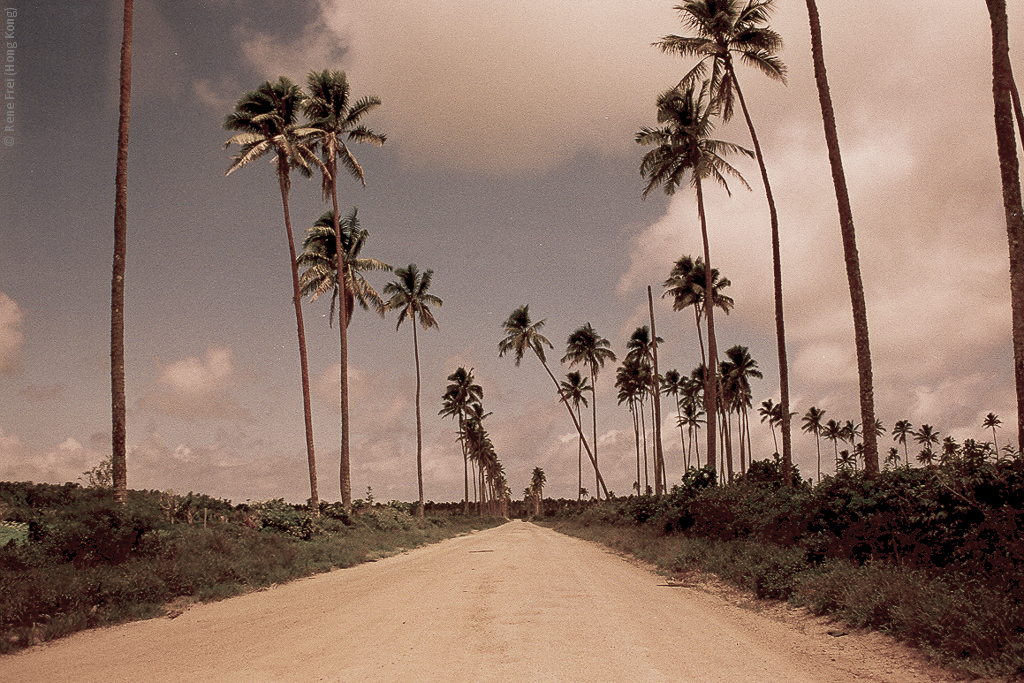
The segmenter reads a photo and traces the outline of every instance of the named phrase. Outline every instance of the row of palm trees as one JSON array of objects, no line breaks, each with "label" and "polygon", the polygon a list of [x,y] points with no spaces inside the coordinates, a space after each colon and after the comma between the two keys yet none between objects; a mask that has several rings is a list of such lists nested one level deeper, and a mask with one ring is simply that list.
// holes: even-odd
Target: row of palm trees
[{"label": "row of palm trees", "polygon": [[[301,302],[304,296],[314,301],[326,293],[331,293],[330,325],[337,311],[340,346],[341,451],[339,481],[342,504],[351,507],[350,425],[348,391],[348,331],[356,303],[383,316],[386,311],[398,311],[396,330],[407,319],[411,321],[416,371],[417,473],[419,499],[418,513],[423,514],[421,383],[418,328],[438,327],[431,308],[442,306],[442,300],[429,292],[434,271],[420,271],[415,263],[395,270],[385,262],[360,255],[370,233],[361,227],[355,207],[343,218],[339,216],[336,178],[340,168],[365,185],[365,172],[346,142],[384,145],[386,137],[360,122],[382,103],[376,95],[354,100],[345,72],[325,70],[307,74],[308,94],[284,76],[243,95],[225,120],[224,127],[237,133],[224,144],[239,146],[227,174],[265,155],[274,154],[288,242],[301,369],[311,508],[317,514],[319,503],[305,334]],[[317,169],[321,174],[323,197],[333,205],[307,230],[301,255],[296,253],[288,200],[292,170],[309,177]],[[385,285],[382,298],[366,280],[364,272],[392,270],[396,278]]]},{"label": "row of palm trees", "polygon": [[[739,173],[724,158],[733,153],[756,158],[769,208],[781,401],[781,422],[784,480],[788,482],[791,462],[789,393],[777,213],[761,148],[735,69],[736,58],[776,81],[785,82],[785,65],[776,57],[783,39],[768,26],[774,0],[688,0],[676,7],[691,36],[669,35],[654,44],[664,52],[699,59],[674,88],[660,95],[657,102],[659,127],[644,128],[635,136],[638,144],[655,147],[642,160],[640,172],[648,181],[644,196],[660,186],[671,196],[687,178],[695,193],[704,250],[705,287],[712,289],[712,271],[704,199],[704,181],[711,179],[727,189],[726,176],[732,176],[746,185]],[[1012,322],[1018,410],[1018,444],[1024,444],[1024,213],[1013,123],[1015,114],[1024,139],[1024,117],[1011,69],[1005,0],[986,0],[991,20],[993,43],[993,91],[1001,177],[1010,253]],[[837,203],[853,316],[860,394],[861,423],[875,424],[872,371],[866,307],[852,214],[825,65],[819,13],[815,0],[806,0],[811,36],[812,60]],[[751,137],[753,150],[711,138],[716,117],[728,122],[738,102]],[[870,429],[863,439],[864,467],[871,476],[879,471],[877,435]],[[717,365],[717,345],[714,332],[714,304],[710,298],[704,303],[710,367]],[[704,372],[708,411],[717,413],[718,395],[711,373]],[[717,431],[712,420],[707,433],[708,454],[714,456]]]},{"label": "row of palm trees", "polygon": [[464,513],[469,514],[470,496],[470,480],[473,480],[474,496],[478,503],[480,512],[506,516],[511,493],[503,467],[483,423],[490,414],[483,410],[483,389],[475,380],[472,369],[460,367],[447,377],[448,384],[442,398],[442,407],[438,415],[457,418],[459,427],[457,436],[463,451],[465,484]]}]

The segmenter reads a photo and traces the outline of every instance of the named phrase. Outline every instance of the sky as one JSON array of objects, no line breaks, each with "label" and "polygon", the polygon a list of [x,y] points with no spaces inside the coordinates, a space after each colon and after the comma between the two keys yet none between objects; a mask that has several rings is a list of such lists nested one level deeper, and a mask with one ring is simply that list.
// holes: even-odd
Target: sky
[{"label": "sky", "polygon": [[[702,250],[694,196],[691,191],[643,197],[635,132],[656,122],[655,99],[687,73],[693,61],[661,53],[652,42],[685,29],[667,0],[428,0],[413,4],[388,0],[136,0],[130,143],[126,327],[129,488],[200,492],[237,502],[309,497],[295,324],[280,196],[271,163],[260,160],[225,178],[230,156],[221,122],[243,93],[283,74],[302,84],[308,71],[346,70],[355,95],[379,95],[383,105],[364,121],[389,139],[383,147],[356,146],[367,184],[341,179],[341,206],[355,207],[370,236],[362,254],[399,266],[433,269],[439,328],[420,333],[425,497],[437,501],[461,501],[464,477],[454,421],[437,416],[448,373],[470,367],[484,390],[486,424],[514,495],[521,496],[535,466],[546,472],[546,496],[575,498],[578,483],[576,431],[536,358],[498,358],[502,320],[524,303],[555,347],[547,354],[556,375],[569,333],[589,321],[621,358],[632,330],[648,322],[647,286],[653,287],[661,369],[688,373],[701,362],[692,313],[672,311],[660,288],[676,258]],[[953,0],[898,4],[819,2],[827,63],[865,282],[877,415],[889,429],[897,419],[932,425],[943,436],[992,440],[980,424],[989,411],[1002,417],[999,446],[1011,440],[1014,406],[1007,247],[992,114],[990,32],[984,5]],[[0,156],[0,481],[75,482],[110,453],[109,325],[120,2],[10,0],[6,18],[6,121]],[[813,76],[805,3],[779,0],[771,25],[784,39],[785,85],[743,66],[738,74],[759,134],[779,212],[791,404],[798,417],[816,405],[831,419],[860,421],[851,309],[835,202]],[[415,377],[411,326],[358,310],[350,330],[353,497],[416,499]],[[754,404],[779,399],[768,212],[755,163],[734,160],[751,186],[708,187],[706,198],[713,264],[732,282],[733,312],[716,318],[719,348],[746,345],[765,376],[752,384]],[[339,419],[337,330],[327,325],[328,301],[305,303],[320,497],[338,501]],[[609,489],[627,495],[636,479],[632,421],[616,400],[613,367],[597,377],[598,455]],[[299,234],[325,210],[318,181],[293,179],[291,216]],[[668,409],[663,438],[670,483],[684,472],[680,440]],[[794,460],[806,478],[815,472],[816,441],[794,424]],[[1011,57],[1024,73],[1024,7],[1010,2]],[[752,415],[755,458],[775,453],[773,432]],[[716,138],[751,145],[739,117],[716,130]],[[368,278],[380,292],[389,277],[377,272]]]}]

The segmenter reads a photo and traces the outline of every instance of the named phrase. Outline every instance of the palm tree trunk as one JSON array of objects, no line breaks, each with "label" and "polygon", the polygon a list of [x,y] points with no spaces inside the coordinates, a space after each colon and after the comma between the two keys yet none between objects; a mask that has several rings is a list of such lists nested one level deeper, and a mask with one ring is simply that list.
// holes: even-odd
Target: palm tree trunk
[{"label": "palm tree trunk", "polygon": [[115,182],[114,249],[112,265],[111,294],[111,345],[110,354],[112,426],[112,483],[115,502],[123,506],[127,504],[126,419],[125,361],[124,346],[124,287],[127,245],[127,172],[130,108],[131,70],[133,19],[133,0],[125,0],[123,18],[123,38],[120,57],[120,90]]},{"label": "palm tree trunk", "polygon": [[729,71],[733,73],[733,85],[743,112],[751,137],[756,159],[758,163],[769,209],[773,264],[776,331],[780,381],[780,402],[782,406],[783,477],[786,487],[791,485],[792,454],[791,439],[791,423],[789,405],[789,397],[788,364],[785,335],[779,229],[777,211],[759,141],[737,79],[735,77],[731,56],[727,54],[726,59]]},{"label": "palm tree trunk", "polygon": [[633,421],[635,441],[636,459],[636,490],[638,497],[641,493],[642,485],[640,439],[640,425],[637,408],[634,400],[630,398],[630,411],[632,415]]},{"label": "palm tree trunk", "polygon": [[537,352],[537,356],[545,370],[555,385],[557,391],[562,402],[566,407],[581,439],[588,455],[594,467],[597,480],[598,490],[597,492],[599,496],[602,488],[605,494],[605,498],[608,499],[608,490],[598,468],[597,462],[589,445],[584,437],[581,425],[570,405],[568,400],[564,394],[558,381],[553,374],[542,356]]},{"label": "palm tree trunk", "polygon": [[707,462],[714,464],[716,460],[716,434],[718,407],[718,397],[716,372],[718,365],[717,347],[714,324],[714,298],[709,243],[701,182],[698,177],[695,182],[698,210],[701,228],[705,267],[705,294],[704,298],[705,316],[708,333],[708,360],[704,363],[705,409],[707,416]]},{"label": "palm tree trunk", "polygon": [[421,399],[421,384],[420,361],[418,351],[418,341],[415,316],[410,323],[412,323],[414,342],[414,351],[416,370],[416,398],[417,442],[417,470],[419,501],[419,507],[417,512],[417,516],[424,517],[424,493],[422,463],[422,433],[420,399]]},{"label": "palm tree trunk", "polygon": [[[823,120],[824,129],[837,200],[846,267],[852,303],[856,350],[860,389],[861,420],[863,425],[875,425],[872,370],[865,297],[862,282],[851,206],[843,168],[834,111],[831,99],[824,62],[820,22],[815,0],[806,0],[809,16],[815,77]],[[867,429],[864,438],[865,469],[869,477],[877,476],[879,470],[877,437],[873,429]],[[1024,384],[1024,365],[1018,365],[1019,376],[1018,392]],[[1024,354],[1024,335],[1022,335],[1022,354]],[[1022,331],[1024,331],[1024,318],[1022,318]]]},{"label": "palm tree trunk", "polygon": [[1018,448],[1024,448],[1024,217],[1011,102],[1014,85],[1009,57],[1008,24],[1005,0],[986,0],[990,16],[992,37],[994,115],[1009,252],[1014,368],[1017,404]]},{"label": "palm tree trunk", "polygon": [[341,440],[339,474],[340,493],[344,510],[350,510],[352,502],[351,488],[350,441],[348,354],[348,343],[347,332],[349,317],[347,291],[344,273],[344,264],[336,183],[336,159],[332,153],[327,164],[330,175],[331,194],[334,213],[333,226],[335,235],[336,271],[336,286],[338,290],[339,306],[338,317],[340,345],[340,366]]},{"label": "palm tree trunk", "polygon": [[653,364],[652,385],[653,398],[654,426],[655,494],[660,496],[665,490],[665,467],[661,431],[661,419],[660,386],[657,347],[657,338],[653,305],[652,287],[648,285],[647,290],[648,294],[649,310],[651,325],[651,337]]},{"label": "palm tree trunk", "polygon": [[304,324],[301,303],[297,258],[290,218],[287,181],[289,170],[287,156],[278,153],[278,173],[283,205],[285,224],[288,242],[293,290],[293,301],[295,313],[299,349],[307,457],[310,469],[311,495],[310,503],[311,513],[315,516],[319,516],[319,502],[317,494],[315,471],[315,460],[308,365]]},{"label": "palm tree trunk", "polygon": [[[578,440],[578,497],[577,495],[578,502],[582,497],[581,493],[582,489],[582,440]],[[577,417],[580,418],[580,411],[578,403],[577,406]],[[595,428],[595,449],[596,447],[596,426]]]},{"label": "palm tree trunk", "polygon": [[[592,397],[592,417],[593,439],[593,458],[595,465],[595,474],[597,470],[598,454],[597,429],[596,420],[597,416],[596,397],[597,393],[596,388],[596,368],[591,365],[591,385],[593,394]],[[597,482],[595,482],[595,492],[599,491]]]}]

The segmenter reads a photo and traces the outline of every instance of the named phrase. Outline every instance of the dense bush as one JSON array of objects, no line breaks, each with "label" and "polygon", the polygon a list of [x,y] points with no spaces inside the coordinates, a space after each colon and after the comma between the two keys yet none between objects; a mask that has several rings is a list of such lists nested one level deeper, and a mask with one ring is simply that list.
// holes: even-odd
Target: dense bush
[{"label": "dense bush", "polygon": [[345,567],[466,531],[496,524],[497,520],[458,516],[414,518],[405,504],[375,505],[350,515],[338,505],[324,504],[321,517],[312,517],[306,507],[275,500],[238,505],[191,493],[183,497],[169,492],[130,491],[127,509],[114,504],[110,490],[78,486],[0,482],[0,513],[8,542],[0,545],[0,653],[97,625],[160,614],[169,600],[212,600],[337,567]]}]

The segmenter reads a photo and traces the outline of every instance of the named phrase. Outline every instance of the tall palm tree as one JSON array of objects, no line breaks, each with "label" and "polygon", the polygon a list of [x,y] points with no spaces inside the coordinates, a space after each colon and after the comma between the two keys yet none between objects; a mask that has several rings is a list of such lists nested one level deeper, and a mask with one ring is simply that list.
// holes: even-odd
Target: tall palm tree
[{"label": "tall palm tree", "polygon": [[585,449],[594,467],[599,487],[598,492],[603,488],[607,499],[608,492],[591,449],[584,436],[581,425],[555,377],[546,362],[544,347],[553,348],[551,342],[539,332],[545,323],[544,319],[534,322],[530,318],[527,304],[515,309],[501,325],[507,337],[499,341],[499,357],[512,352],[517,368],[526,352],[532,350],[555,385],[560,398],[570,415],[583,443]]},{"label": "tall palm tree", "polygon": [[806,433],[813,433],[816,439],[817,461],[817,480],[820,484],[821,476],[820,438],[824,426],[823,421],[826,410],[811,406],[803,417],[803,423],[802,430]]},{"label": "tall palm tree", "polygon": [[542,468],[538,467],[535,467],[532,473],[531,480],[531,487],[536,492],[537,508],[537,515],[541,513],[541,507],[543,499],[543,488],[546,483],[546,476]]},{"label": "tall palm tree", "polygon": [[421,389],[421,378],[416,323],[418,318],[421,326],[426,330],[438,326],[430,307],[440,307],[444,302],[437,296],[427,293],[432,283],[433,271],[429,269],[421,273],[414,263],[405,268],[398,268],[394,272],[398,280],[387,283],[383,291],[384,295],[390,297],[385,305],[388,310],[399,310],[399,317],[396,326],[396,330],[406,318],[411,320],[413,330],[414,350],[416,370],[416,394],[415,398],[417,427],[417,473],[419,493],[419,505],[417,513],[421,517],[424,512],[424,499],[422,465],[422,430],[420,405]]},{"label": "tall palm tree", "polygon": [[782,47],[782,37],[766,25],[773,9],[773,0],[749,0],[744,4],[736,0],[688,0],[675,8],[681,13],[684,24],[695,33],[695,37],[667,36],[656,43],[663,51],[701,59],[681,81],[682,87],[706,76],[710,62],[712,98],[720,103],[723,121],[729,121],[734,110],[734,99],[739,102],[749,132],[761,175],[769,210],[773,267],[777,347],[779,363],[781,403],[783,413],[782,430],[784,481],[791,483],[792,456],[789,413],[788,364],[785,337],[778,216],[760,144],[735,71],[734,55],[772,79],[785,83],[786,68],[776,54]]},{"label": "tall palm tree", "polygon": [[[815,0],[806,0],[810,25],[813,64],[826,141],[836,196],[848,283],[850,290],[859,381],[859,393],[862,424],[871,425],[875,422],[872,370],[865,297],[860,268],[852,210],[842,162],[834,110],[829,89],[823,54],[820,20]],[[876,476],[879,470],[877,439],[872,430],[867,430],[864,440],[865,468],[868,476]]]},{"label": "tall palm tree", "polygon": [[[329,324],[333,324],[334,312],[338,310],[339,327],[347,328],[351,323],[356,301],[364,309],[372,308],[383,317],[385,306],[380,296],[365,279],[363,272],[377,270],[391,271],[391,266],[381,261],[360,255],[370,233],[360,226],[357,209],[353,208],[340,222],[332,209],[324,212],[306,232],[303,253],[297,258],[297,265],[307,268],[301,275],[300,292],[314,301],[327,292],[331,293]],[[341,462],[339,468],[339,482],[343,506],[351,506],[351,483],[349,459],[345,452],[345,439],[343,436]],[[348,422],[346,410],[348,405],[346,383],[341,392],[343,433]],[[339,259],[343,276],[338,278]],[[345,356],[347,365],[347,335],[346,331]],[[347,383],[347,368],[343,375]]]},{"label": "tall palm tree", "polygon": [[[704,412],[700,407],[703,403],[703,382],[701,378],[704,371],[698,369],[693,372],[697,375],[688,377],[684,386],[682,402],[682,420],[686,425],[688,433],[688,447],[687,452],[693,454],[693,465],[700,468],[699,440],[696,436],[703,421]],[[690,463],[688,458],[685,466],[689,469]]]},{"label": "tall palm tree", "polygon": [[835,454],[835,464],[838,469],[839,456],[838,449],[838,441],[841,439],[842,425],[834,419],[829,419],[822,430],[822,436],[828,440],[833,442]]},{"label": "tall palm tree", "polygon": [[125,0],[123,8],[123,32],[120,56],[118,130],[115,179],[114,248],[112,263],[110,357],[112,425],[112,484],[115,502],[123,506],[127,505],[127,481],[126,436],[127,431],[124,338],[124,286],[127,246],[127,168],[129,141],[132,42],[133,30],[133,0]]},{"label": "tall palm tree", "polygon": [[[992,37],[992,58],[994,113],[1004,210],[1009,245],[1011,302],[1018,431],[1018,448],[1024,449],[1024,199],[1022,199],[1020,173],[1013,122],[1012,102],[1015,90],[1009,51],[1008,19],[1005,0],[986,0],[990,18]],[[1024,123],[1022,123],[1022,136],[1024,136]]]},{"label": "tall palm tree", "polygon": [[[352,103],[349,83],[345,72],[325,70],[320,72],[310,72],[307,76],[309,95],[302,107],[310,121],[310,140],[320,148],[322,159],[322,188],[324,199],[331,198],[334,234],[339,241],[335,246],[335,253],[345,253],[341,243],[340,212],[337,193],[338,162],[365,187],[365,173],[345,141],[382,146],[387,137],[362,125],[360,121],[382,103],[377,96],[368,96]],[[340,353],[341,435],[340,485],[343,505],[347,507],[351,505],[350,438],[348,386],[348,350],[347,325],[339,325]],[[338,300],[341,309],[339,319],[349,320],[352,315],[349,299]]]},{"label": "tall palm tree", "polygon": [[266,81],[255,90],[242,96],[224,122],[224,127],[237,133],[224,144],[225,149],[235,143],[240,149],[234,157],[226,175],[259,158],[272,153],[276,155],[276,168],[283,209],[290,259],[295,313],[299,348],[308,464],[310,473],[311,507],[314,515],[319,515],[319,502],[314,447],[306,345],[296,253],[289,208],[290,170],[297,169],[304,175],[309,175],[313,154],[306,141],[309,131],[300,124],[299,115],[306,96],[298,86],[282,75],[276,82]]},{"label": "tall palm tree", "polygon": [[[654,356],[654,349],[658,343],[664,343],[663,339],[653,337],[650,329],[646,324],[635,329],[626,345],[627,351],[626,358],[635,360],[647,365],[651,370],[646,376],[648,383],[644,390],[652,399],[660,394],[657,384],[657,373],[653,372]],[[655,494],[659,496],[662,492],[664,479],[664,465],[663,458],[658,458],[659,450],[657,444],[659,433],[657,422],[658,411],[654,410],[652,405],[652,429],[655,440],[654,452]]]},{"label": "tall palm tree", "polygon": [[[589,391],[593,393],[593,387],[588,384],[588,380],[581,375],[578,371],[573,371],[566,374],[566,379],[561,382],[562,391],[572,403],[577,415],[577,419],[581,420],[581,404],[586,407],[588,404],[585,394]],[[578,491],[582,491],[582,440],[578,440]],[[578,493],[578,501],[580,497]]]},{"label": "tall palm tree", "polygon": [[[931,425],[923,424],[913,435],[915,441],[922,446],[923,450],[930,454],[934,454],[934,447],[940,443],[940,438],[939,434]],[[926,464],[930,464],[929,460]]]},{"label": "tall palm tree", "polygon": [[688,458],[687,454],[682,411],[681,396],[686,387],[687,378],[681,375],[678,370],[674,369],[667,371],[664,375],[661,390],[664,395],[671,395],[675,401],[677,416],[677,423],[680,433],[681,447],[684,463],[684,468]]},{"label": "tall palm tree", "polygon": [[633,419],[636,457],[636,486],[637,494],[640,495],[642,488],[641,461],[641,432],[642,416],[640,406],[644,391],[644,371],[641,366],[642,359],[627,356],[616,371],[615,385],[618,391],[617,396],[619,404],[626,403]]},{"label": "tall palm tree", "polygon": [[449,383],[442,398],[442,408],[438,414],[458,418],[460,438],[464,457],[465,490],[464,505],[464,513],[468,514],[469,496],[468,447],[464,437],[466,417],[471,406],[475,404],[482,404],[483,390],[481,386],[475,382],[472,369],[468,370],[461,367],[447,377]]},{"label": "tall palm tree", "polygon": [[993,450],[998,454],[998,445],[996,439],[996,428],[1002,424],[998,416],[991,412],[985,416],[983,423],[983,428],[989,428],[992,430],[993,438]]},{"label": "tall palm tree", "polygon": [[[593,391],[592,412],[593,438],[592,448],[594,461],[598,462],[597,408],[596,401],[596,378],[606,362],[616,362],[616,355],[610,348],[610,342],[598,334],[588,322],[572,332],[567,339],[565,355],[561,359],[562,363],[568,362],[570,367],[582,364],[590,370],[591,387]],[[595,490],[601,490],[597,486]]]},{"label": "tall palm tree", "polygon": [[904,446],[905,454],[905,464],[909,468],[909,454],[907,444],[907,437],[913,435],[913,425],[907,420],[899,420],[894,424],[893,431],[893,439]]},{"label": "tall palm tree", "polygon": [[[751,151],[734,144],[710,138],[714,128],[713,118],[718,112],[714,103],[707,100],[709,87],[706,81],[699,91],[691,85],[683,89],[670,90],[659,96],[657,103],[659,128],[646,127],[636,134],[637,144],[655,147],[642,158],[640,173],[649,181],[643,192],[644,198],[660,185],[667,194],[672,195],[688,175],[695,191],[703,244],[705,273],[704,284],[706,292],[713,292],[712,268],[703,193],[703,180],[712,179],[728,190],[726,175],[731,175],[749,188],[738,171],[725,160],[724,155],[739,153],[752,156]],[[707,435],[709,461],[714,462],[717,451],[715,421],[712,417],[718,414],[718,396],[714,373],[718,366],[717,343],[714,331],[713,297],[705,297],[705,316],[708,332],[708,360],[706,364],[705,383],[706,410],[709,417]]]},{"label": "tall palm tree", "polygon": [[[684,255],[675,262],[668,278],[663,284],[665,290],[661,297],[672,296],[674,311],[680,311],[692,306],[694,311],[702,362],[706,364],[707,360],[701,330],[701,321],[704,315],[705,305],[704,301],[705,295],[704,260],[701,255],[694,259],[688,255]],[[721,276],[717,268],[713,268],[711,272],[712,286],[710,290],[713,296],[712,305],[728,314],[734,306],[734,300],[723,292],[725,288],[731,286],[731,280]]]},{"label": "tall palm tree", "polygon": [[[736,345],[726,350],[726,359],[725,363],[728,370],[728,382],[734,386],[734,405],[740,424],[739,434],[740,444],[741,472],[746,472],[746,464],[752,457],[752,452],[750,448],[748,409],[751,404],[752,391],[750,384],[750,378],[763,379],[763,374],[759,369],[757,361],[752,358],[747,347],[740,345]],[[747,460],[744,460],[744,432],[747,436]]]},{"label": "tall palm tree", "polygon": [[768,422],[773,436],[773,441],[775,445],[775,451],[778,452],[778,441],[775,430],[775,427],[780,417],[779,405],[774,403],[773,398],[763,400],[758,409],[761,423]]}]

